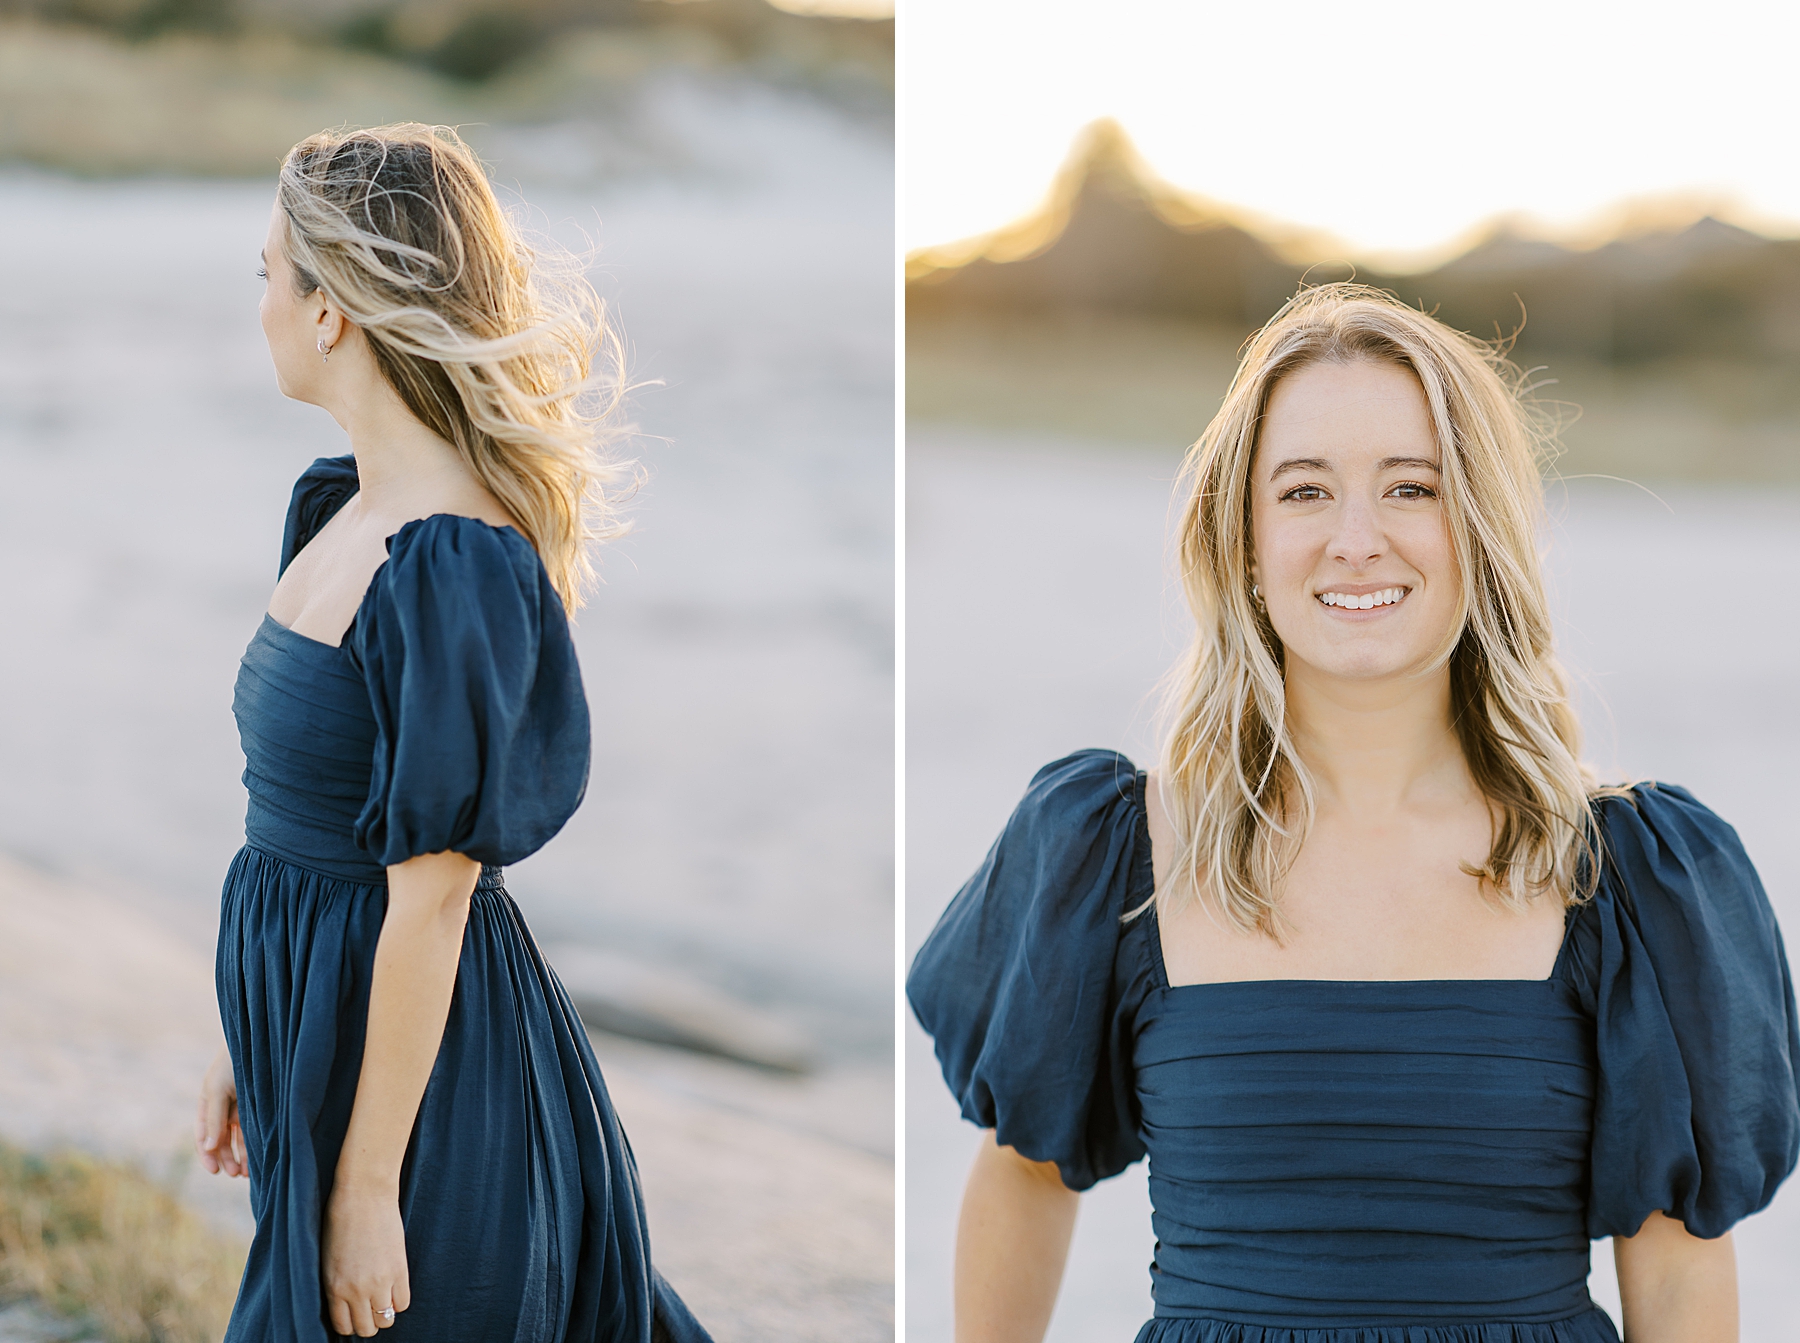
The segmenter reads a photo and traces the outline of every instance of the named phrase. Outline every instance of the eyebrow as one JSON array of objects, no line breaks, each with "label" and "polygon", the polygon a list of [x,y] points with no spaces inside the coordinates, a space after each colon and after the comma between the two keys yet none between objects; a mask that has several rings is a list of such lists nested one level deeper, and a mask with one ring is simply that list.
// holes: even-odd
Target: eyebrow
[{"label": "eyebrow", "polygon": [[[1293,458],[1282,461],[1270,474],[1271,481],[1290,471],[1301,470],[1328,471],[1333,469],[1329,461],[1318,458]],[[1377,469],[1384,471],[1401,467],[1416,467],[1442,473],[1438,463],[1427,458],[1399,456],[1391,456],[1381,459]]]}]

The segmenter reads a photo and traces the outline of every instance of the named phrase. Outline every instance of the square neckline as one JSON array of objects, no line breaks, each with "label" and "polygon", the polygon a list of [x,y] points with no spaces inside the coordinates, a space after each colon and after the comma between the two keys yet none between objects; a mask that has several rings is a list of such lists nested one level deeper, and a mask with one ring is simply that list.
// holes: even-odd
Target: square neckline
[{"label": "square neckline", "polygon": [[[457,518],[479,523],[497,532],[511,532],[529,545],[529,540],[511,524],[495,524],[473,515],[445,512],[440,512],[409,520],[383,540],[388,554],[372,573],[356,609],[336,644],[331,644],[304,634],[278,621],[266,607],[263,614],[266,622],[293,638],[333,651],[344,651],[381,574],[391,561],[394,540],[407,529],[443,517]],[[318,530],[297,550],[278,576],[278,584],[286,571],[317,538],[324,527],[323,522]],[[327,524],[356,493],[345,497],[325,520]]]},{"label": "square neckline", "polygon": [[1369,978],[1357,979],[1298,977],[1215,980],[1172,984],[1168,976],[1155,897],[1154,858],[1148,824],[1147,771],[1139,768],[1135,774],[1131,802],[1136,811],[1136,837],[1140,848],[1133,861],[1137,868],[1128,884],[1127,906],[1134,909],[1142,905],[1149,922],[1146,934],[1154,984],[1164,993],[1232,987],[1318,985],[1342,988],[1349,986],[1451,985],[1468,986],[1553,986],[1561,981],[1572,941],[1578,905],[1565,908],[1563,935],[1549,975],[1542,978],[1504,977]]}]

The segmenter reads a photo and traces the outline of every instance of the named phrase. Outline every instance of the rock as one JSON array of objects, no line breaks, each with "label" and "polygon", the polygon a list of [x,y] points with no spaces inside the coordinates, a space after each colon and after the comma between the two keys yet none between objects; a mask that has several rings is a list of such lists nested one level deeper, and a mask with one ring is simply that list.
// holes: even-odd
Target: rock
[{"label": "rock", "polygon": [[[607,1083],[637,1156],[657,1262],[720,1343],[877,1343],[893,1339],[893,1159],[877,1149],[878,1118],[891,1110],[891,1074],[873,1065],[808,1072],[807,1043],[779,1022],[704,986],[663,976],[615,953],[561,946],[551,959],[595,1017],[623,1024],[635,1012],[636,1034],[679,1035],[683,1050],[660,1048],[611,1035],[596,1036]],[[189,1149],[195,1089],[219,1032],[209,959],[132,901],[109,889],[54,877],[0,857],[0,1134],[33,1145],[66,1141],[110,1155],[133,1155],[159,1170],[177,1149]],[[181,1194],[227,1227],[246,1229],[246,1182],[207,1176],[190,1159]],[[90,1333],[28,1305],[0,1309],[0,1343],[99,1343]]]},{"label": "rock", "polygon": [[808,1073],[815,1063],[811,1042],[785,1023],[702,982],[608,951],[571,943],[553,943],[542,948],[586,1024],[593,1029],[630,1038],[715,1055],[786,1073]]}]

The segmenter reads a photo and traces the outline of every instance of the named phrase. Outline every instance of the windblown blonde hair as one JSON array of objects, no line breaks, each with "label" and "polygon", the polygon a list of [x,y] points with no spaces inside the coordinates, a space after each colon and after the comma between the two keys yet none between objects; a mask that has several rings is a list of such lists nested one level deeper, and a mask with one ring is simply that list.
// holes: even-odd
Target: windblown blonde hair
[{"label": "windblown blonde hair", "polygon": [[1186,458],[1182,479],[1189,491],[1179,525],[1179,570],[1196,628],[1192,646],[1169,680],[1160,789],[1176,839],[1172,876],[1157,902],[1203,898],[1240,930],[1282,936],[1276,896],[1315,815],[1313,785],[1287,725],[1282,642],[1252,596],[1251,469],[1263,417],[1279,380],[1315,363],[1371,361],[1408,368],[1422,387],[1441,454],[1440,496],[1461,581],[1459,612],[1433,666],[1449,665],[1454,725],[1470,769],[1496,818],[1492,847],[1481,867],[1466,867],[1490,897],[1515,907],[1544,892],[1573,903],[1590,893],[1596,867],[1589,798],[1599,790],[1578,761],[1579,728],[1557,660],[1536,541],[1543,499],[1540,468],[1550,443],[1521,400],[1524,380],[1499,346],[1479,342],[1366,286],[1339,282],[1301,291],[1249,342],[1223,405]]},{"label": "windblown blonde hair", "polygon": [[[619,402],[619,347],[576,257],[531,246],[501,207],[477,158],[452,128],[407,123],[362,130],[320,132],[293,146],[280,168],[278,198],[285,220],[283,247],[303,296],[318,288],[365,336],[384,376],[419,421],[454,445],[474,473],[508,511],[537,551],[567,610],[575,610],[594,574],[587,543],[621,531],[608,487],[621,473],[598,454],[599,428]],[[594,378],[593,360],[601,351],[611,357],[611,378]]]}]

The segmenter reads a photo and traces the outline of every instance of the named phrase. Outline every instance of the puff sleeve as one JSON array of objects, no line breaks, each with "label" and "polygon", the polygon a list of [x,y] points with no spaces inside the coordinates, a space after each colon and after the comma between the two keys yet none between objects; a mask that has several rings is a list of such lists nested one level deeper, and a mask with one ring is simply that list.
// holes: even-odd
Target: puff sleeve
[{"label": "puff sleeve", "polygon": [[1150,882],[1136,769],[1114,752],[1085,751],[1040,770],[981,866],[950,904],[913,962],[906,984],[913,1011],[934,1042],[943,1073],[967,1120],[997,1132],[997,1139],[1030,1159],[1056,1162],[1067,1187],[1084,1190],[1142,1157],[1130,1068],[1131,1015],[1144,983],[1120,954],[1128,898],[1148,899]]},{"label": "puff sleeve", "polygon": [[293,489],[285,522],[279,571],[283,574],[296,555],[310,542],[351,496],[361,487],[353,453],[338,457],[316,459],[298,479]]},{"label": "puff sleeve", "polygon": [[1795,1086],[1800,1040],[1790,973],[1774,914],[1736,832],[1682,788],[1653,784],[1635,789],[1633,798],[1601,801],[1602,879],[1593,899],[1576,917],[1569,944],[1577,985],[1595,1019],[1598,1074],[1591,1155],[1590,1236],[1633,1236],[1651,1212],[1665,1211],[1698,1236],[1712,1239],[1766,1206],[1800,1154],[1800,1097]]},{"label": "puff sleeve", "polygon": [[393,865],[418,855],[452,849],[485,864],[502,865],[525,858],[549,840],[575,811],[586,788],[590,720],[563,606],[530,544],[518,532],[461,516],[437,515],[407,524],[389,540],[389,559],[377,573],[348,640],[368,686],[377,728],[370,792],[354,828],[355,840],[378,864]]}]

